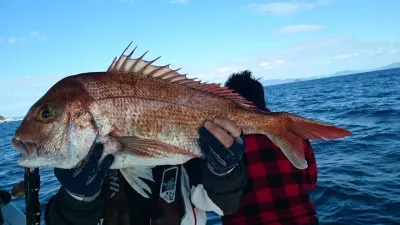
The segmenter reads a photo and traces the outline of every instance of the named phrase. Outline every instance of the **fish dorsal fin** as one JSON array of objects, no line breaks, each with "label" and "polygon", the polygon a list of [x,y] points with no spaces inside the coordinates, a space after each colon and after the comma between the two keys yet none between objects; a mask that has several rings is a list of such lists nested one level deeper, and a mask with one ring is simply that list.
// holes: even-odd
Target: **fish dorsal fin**
[{"label": "fish dorsal fin", "polygon": [[239,94],[231,89],[225,87],[221,87],[221,84],[213,83],[204,83],[200,81],[196,81],[196,78],[192,79],[187,78],[187,74],[181,74],[177,72],[182,68],[172,70],[169,64],[162,66],[157,66],[153,63],[158,60],[161,56],[153,60],[149,61],[143,59],[148,51],[147,51],[138,58],[132,58],[132,56],[135,51],[137,46],[126,56],[125,53],[132,43],[132,41],[122,53],[119,58],[115,57],[113,61],[107,70],[107,72],[119,72],[133,74],[131,75],[148,76],[164,80],[167,82],[169,82],[195,89],[231,100],[243,107],[250,109],[257,110],[257,106],[252,102],[247,100]]}]

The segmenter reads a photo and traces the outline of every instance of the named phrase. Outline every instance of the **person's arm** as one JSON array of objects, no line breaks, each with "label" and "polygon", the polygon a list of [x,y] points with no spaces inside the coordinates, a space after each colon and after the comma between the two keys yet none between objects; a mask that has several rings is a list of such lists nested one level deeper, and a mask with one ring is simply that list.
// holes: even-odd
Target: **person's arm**
[{"label": "person's arm", "polygon": [[87,202],[85,201],[80,201],[74,198],[61,187],[59,191],[50,199],[46,205],[45,210],[45,223],[48,225],[78,225],[82,224],[87,225],[97,225],[100,219],[103,215],[104,207],[104,199],[102,195],[98,196],[97,198],[92,201]]},{"label": "person's arm", "polygon": [[4,224],[4,220],[3,215],[1,209],[4,205],[9,204],[11,201],[11,194],[8,192],[4,190],[0,190],[0,225],[3,225]]},{"label": "person's arm", "polygon": [[61,184],[61,187],[57,194],[50,199],[45,208],[45,221],[47,225],[97,225],[101,218],[103,217],[105,196],[101,188],[107,172],[114,160],[112,155],[107,156],[99,163],[102,154],[104,149],[102,144],[93,145],[89,154],[80,167],[69,169],[63,169],[55,168],[54,173],[56,177]]},{"label": "person's arm", "polygon": [[209,205],[211,210],[221,215],[229,215],[234,213],[239,207],[241,197],[243,191],[247,184],[248,176],[242,158],[246,145],[241,129],[231,121],[222,119],[218,119],[211,123],[206,123],[204,127],[199,130],[200,137],[199,142],[202,152],[205,157],[195,169],[192,168],[192,174],[201,172],[200,184],[194,189],[193,193],[195,203],[207,203],[205,205]]},{"label": "person's arm", "polygon": [[237,211],[240,205],[240,202],[243,191],[247,185],[248,177],[246,169],[243,163],[239,163],[236,169],[228,174],[224,176],[216,176],[215,174],[211,173],[207,166],[202,165],[202,182],[207,193],[210,199],[222,210],[224,215],[230,215]]},{"label": "person's arm", "polygon": [[308,166],[305,173],[305,181],[307,185],[307,189],[310,190],[314,189],[317,183],[317,171],[318,173],[316,161],[313,149],[311,145],[309,140],[305,140],[306,143],[304,151],[306,162],[307,160]]},{"label": "person's arm", "polygon": [[4,224],[4,220],[1,209],[0,207],[0,225],[3,225]]}]

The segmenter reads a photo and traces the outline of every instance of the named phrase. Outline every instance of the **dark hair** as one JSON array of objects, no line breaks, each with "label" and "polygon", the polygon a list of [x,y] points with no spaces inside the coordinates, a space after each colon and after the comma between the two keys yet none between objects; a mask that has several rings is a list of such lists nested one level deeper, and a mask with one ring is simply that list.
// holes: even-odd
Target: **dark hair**
[{"label": "dark hair", "polygon": [[264,90],[262,84],[252,76],[252,72],[248,70],[244,70],[244,71],[237,73],[235,73],[231,74],[227,81],[225,82],[225,86],[235,91],[245,98],[249,101],[253,102],[259,109],[263,109],[266,107],[264,94]]}]

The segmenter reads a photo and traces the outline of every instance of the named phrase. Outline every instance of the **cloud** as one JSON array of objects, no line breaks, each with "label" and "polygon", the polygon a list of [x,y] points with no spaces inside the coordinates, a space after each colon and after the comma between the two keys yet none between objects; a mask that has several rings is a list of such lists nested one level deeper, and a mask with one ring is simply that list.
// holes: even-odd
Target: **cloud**
[{"label": "cloud", "polygon": [[24,37],[10,37],[8,38],[1,38],[0,40],[0,44],[1,44],[5,43],[9,45],[13,45],[21,42],[24,41]]},{"label": "cloud", "polygon": [[284,64],[284,60],[278,60],[274,61],[271,61],[259,63],[261,64],[259,66],[264,69],[273,69],[279,66]]},{"label": "cloud", "polygon": [[311,32],[318,31],[324,29],[324,26],[320,25],[304,24],[300,24],[298,25],[289,25],[275,30],[274,33],[279,34],[290,34],[294,33]]},{"label": "cloud", "polygon": [[349,53],[347,54],[343,54],[337,55],[332,58],[334,60],[343,60],[353,58],[361,55],[359,54],[361,53]]},{"label": "cloud", "polygon": [[188,3],[188,0],[169,0],[169,3],[176,4],[183,4]]},{"label": "cloud", "polygon": [[4,43],[9,44],[7,45],[12,45],[23,42],[23,41],[31,39],[44,40],[48,39],[46,38],[48,37],[38,31],[33,31],[29,33],[29,35],[18,37],[12,37],[4,38],[0,38],[0,45]]},{"label": "cloud", "polygon": [[[349,70],[363,70],[376,68],[390,64],[400,60],[400,42],[378,41],[361,41],[350,35],[344,35],[340,36],[334,36],[317,39],[311,39],[305,42],[300,42],[290,47],[274,51],[266,52],[255,55],[243,55],[240,60],[232,61],[226,61],[209,69],[199,70],[196,76],[203,80],[213,82],[224,83],[231,73],[233,73],[248,69],[252,71],[255,77],[264,79],[287,79],[311,77],[332,74],[338,71]],[[193,74],[192,70],[189,74]]]},{"label": "cloud", "polygon": [[117,0],[122,3],[130,4],[135,2],[135,0]]},{"label": "cloud", "polygon": [[38,39],[45,40],[47,39],[47,36],[44,35],[38,31],[33,31],[30,33],[30,37]]},{"label": "cloud", "polygon": [[257,3],[246,5],[248,6],[245,7],[254,12],[277,16],[287,16],[292,15],[301,10],[307,10],[315,8],[319,6],[325,5],[330,3],[333,1],[329,0],[318,0],[314,2],[274,2],[262,4],[261,3]]},{"label": "cloud", "polygon": [[23,39],[21,38],[15,38],[11,37],[13,38],[8,38],[7,40],[7,44],[11,45],[16,43],[20,41],[21,40]]},{"label": "cloud", "polygon": [[[237,65],[233,62],[234,63],[228,64],[228,63],[224,65],[214,66],[202,68],[197,67],[197,68],[190,69],[186,68],[187,72],[189,78],[197,78],[197,80],[200,80],[204,82],[225,83],[226,79],[233,73],[242,71],[246,69],[254,69],[258,66],[248,68],[246,65],[242,64]],[[228,65],[236,65],[234,66],[226,66]]]},{"label": "cloud", "polygon": [[338,61],[351,59],[356,57],[361,56],[364,54],[359,52],[355,52],[353,53],[343,53],[336,55],[332,56],[331,58],[324,61],[324,63],[329,64],[336,63]]},{"label": "cloud", "polygon": [[220,67],[222,68],[218,68],[216,71],[216,73],[220,74],[227,73],[234,71],[234,68],[230,67]]}]

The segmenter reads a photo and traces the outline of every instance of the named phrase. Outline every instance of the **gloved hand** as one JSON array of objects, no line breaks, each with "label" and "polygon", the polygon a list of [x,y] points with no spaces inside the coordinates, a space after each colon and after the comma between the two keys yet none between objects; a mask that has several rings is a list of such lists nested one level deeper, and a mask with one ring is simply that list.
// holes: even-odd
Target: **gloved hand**
[{"label": "gloved hand", "polygon": [[246,147],[246,142],[245,144],[243,133],[239,127],[231,121],[224,119],[216,119],[212,122],[206,122],[204,126],[199,131],[200,136],[199,140],[199,144],[210,171],[217,176],[223,176],[228,174],[235,169],[238,164],[240,163]]},{"label": "gloved hand", "polygon": [[11,201],[11,194],[8,192],[4,190],[0,190],[0,208],[7,204]]},{"label": "gloved hand", "polygon": [[100,193],[102,184],[108,171],[114,160],[114,155],[107,155],[99,164],[99,161],[104,150],[103,144],[94,144],[88,154],[83,163],[79,167],[70,169],[65,169],[55,168],[54,171],[55,176],[67,192],[77,199],[83,201],[91,201],[95,199]]}]

